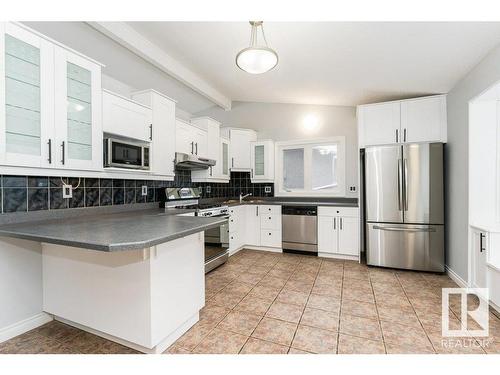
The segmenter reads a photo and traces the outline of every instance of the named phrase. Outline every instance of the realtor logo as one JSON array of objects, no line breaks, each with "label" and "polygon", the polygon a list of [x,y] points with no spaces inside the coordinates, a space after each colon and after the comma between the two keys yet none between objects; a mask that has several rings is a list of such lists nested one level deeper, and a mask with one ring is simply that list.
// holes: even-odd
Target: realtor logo
[{"label": "realtor logo", "polygon": [[[462,337],[466,336],[481,337],[487,337],[489,334],[489,308],[488,304],[489,298],[489,290],[486,288],[442,288],[442,337]],[[449,320],[449,308],[451,296],[460,296],[460,329],[450,329]],[[468,297],[472,295],[476,296],[480,304],[475,303],[471,306],[468,307]],[[473,328],[469,329],[468,324],[468,317],[472,318],[475,323]]]}]

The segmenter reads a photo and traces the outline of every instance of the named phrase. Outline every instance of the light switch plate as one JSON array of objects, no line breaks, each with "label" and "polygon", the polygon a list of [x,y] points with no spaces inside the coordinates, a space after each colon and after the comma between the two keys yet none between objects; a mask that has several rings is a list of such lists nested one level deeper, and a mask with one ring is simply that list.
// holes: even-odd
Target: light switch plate
[{"label": "light switch plate", "polygon": [[146,185],[142,185],[142,190],[141,192],[142,196],[147,196],[147,187]]},{"label": "light switch plate", "polygon": [[72,198],[72,185],[63,184],[63,198]]}]

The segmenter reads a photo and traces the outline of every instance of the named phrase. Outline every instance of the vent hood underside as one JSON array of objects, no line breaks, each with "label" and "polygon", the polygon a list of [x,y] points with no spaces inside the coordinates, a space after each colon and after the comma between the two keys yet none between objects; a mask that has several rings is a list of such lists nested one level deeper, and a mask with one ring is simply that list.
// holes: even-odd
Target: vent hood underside
[{"label": "vent hood underside", "polygon": [[195,155],[183,153],[175,153],[175,168],[178,169],[199,170],[203,169],[207,169],[216,165],[216,161],[215,160],[199,157]]}]

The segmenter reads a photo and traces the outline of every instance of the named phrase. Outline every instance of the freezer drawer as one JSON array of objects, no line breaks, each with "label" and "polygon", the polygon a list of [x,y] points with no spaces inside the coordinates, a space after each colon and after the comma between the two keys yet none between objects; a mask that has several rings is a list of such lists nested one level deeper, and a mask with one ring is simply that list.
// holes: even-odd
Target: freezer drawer
[{"label": "freezer drawer", "polygon": [[367,264],[377,266],[425,271],[444,272],[444,226],[440,225],[427,225],[389,224],[367,223]]}]

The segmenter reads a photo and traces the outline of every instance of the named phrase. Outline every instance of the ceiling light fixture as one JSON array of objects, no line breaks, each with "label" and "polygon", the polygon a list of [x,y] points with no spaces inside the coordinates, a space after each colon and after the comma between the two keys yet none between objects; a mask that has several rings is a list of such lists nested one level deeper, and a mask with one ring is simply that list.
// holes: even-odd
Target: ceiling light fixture
[{"label": "ceiling light fixture", "polygon": [[[241,69],[252,74],[261,74],[271,70],[278,64],[278,55],[274,50],[268,47],[263,28],[263,21],[250,21],[251,31],[250,46],[240,51],[236,57],[236,65]],[[265,45],[258,45],[258,39],[257,35],[259,27],[260,28]]]}]

